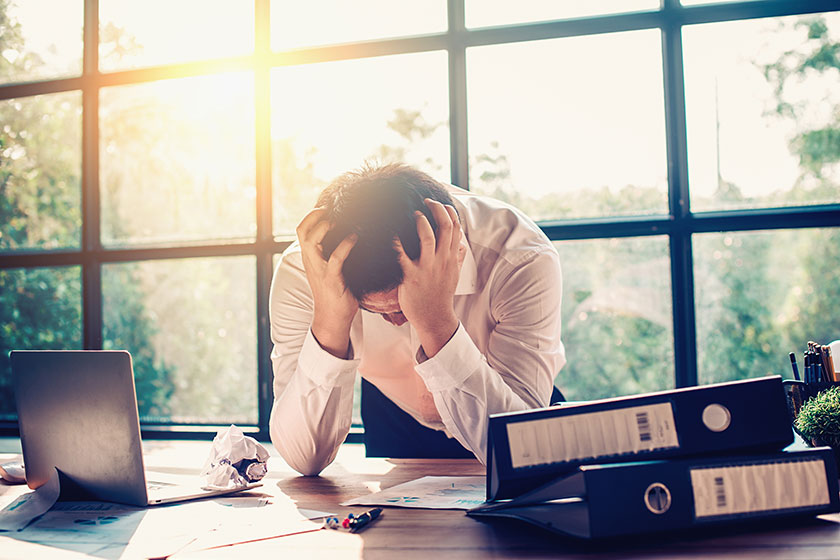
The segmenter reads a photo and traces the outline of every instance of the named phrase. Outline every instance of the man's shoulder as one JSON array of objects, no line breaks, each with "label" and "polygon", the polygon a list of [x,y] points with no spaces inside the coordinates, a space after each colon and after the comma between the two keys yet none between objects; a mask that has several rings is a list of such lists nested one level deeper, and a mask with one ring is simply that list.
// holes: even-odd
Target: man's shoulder
[{"label": "man's shoulder", "polygon": [[540,251],[545,250],[554,250],[550,241],[535,222],[519,209],[504,201],[488,196],[459,189],[451,193],[455,199],[471,246],[477,245],[499,253]]},{"label": "man's shoulder", "polygon": [[301,248],[298,241],[296,239],[292,244],[287,247],[279,257],[274,267],[275,275],[279,272],[285,270],[293,270],[299,272],[303,270],[303,266]]}]

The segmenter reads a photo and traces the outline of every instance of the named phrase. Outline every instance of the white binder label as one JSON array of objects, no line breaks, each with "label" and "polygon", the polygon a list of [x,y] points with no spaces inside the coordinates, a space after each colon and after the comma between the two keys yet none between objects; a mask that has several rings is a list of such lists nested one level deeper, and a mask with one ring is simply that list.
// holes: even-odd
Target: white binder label
[{"label": "white binder label", "polygon": [[509,423],[506,425],[513,468],[582,460],[631,453],[679,447],[671,403],[658,403],[650,405]]},{"label": "white binder label", "polygon": [[694,498],[696,518],[781,510],[791,510],[803,507],[824,505],[830,503],[825,465],[821,459],[736,466],[699,468],[689,470]]}]

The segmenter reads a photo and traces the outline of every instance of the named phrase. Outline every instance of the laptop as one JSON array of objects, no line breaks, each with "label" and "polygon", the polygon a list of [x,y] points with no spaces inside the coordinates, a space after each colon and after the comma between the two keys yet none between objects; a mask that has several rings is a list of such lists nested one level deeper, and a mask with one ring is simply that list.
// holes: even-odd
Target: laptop
[{"label": "laptop", "polygon": [[204,489],[201,477],[186,477],[161,474],[161,480],[147,479],[143,460],[138,412],[131,356],[127,351],[87,351],[17,350],[11,352],[11,364],[27,484],[34,489],[46,483],[52,475],[54,468],[58,469],[64,494],[65,487],[81,490],[86,498],[140,506],[156,505],[239,492],[260,486],[257,482],[246,487],[222,489]]}]

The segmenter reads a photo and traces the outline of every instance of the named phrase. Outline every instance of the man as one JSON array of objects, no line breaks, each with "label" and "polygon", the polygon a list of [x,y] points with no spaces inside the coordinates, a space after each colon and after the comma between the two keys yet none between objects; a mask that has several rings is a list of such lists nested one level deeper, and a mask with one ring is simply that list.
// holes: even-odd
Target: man
[{"label": "man", "polygon": [[270,301],[275,398],[270,421],[271,440],[287,462],[304,475],[316,475],[333,460],[350,427],[355,379],[357,373],[422,425],[454,438],[484,462],[489,414],[549,405],[555,375],[566,362],[560,336],[561,273],[557,251],[536,225],[516,209],[494,200],[439,183],[426,174],[403,164],[364,168],[341,176],[323,191],[315,208],[299,223],[296,242],[284,254],[274,273]]}]

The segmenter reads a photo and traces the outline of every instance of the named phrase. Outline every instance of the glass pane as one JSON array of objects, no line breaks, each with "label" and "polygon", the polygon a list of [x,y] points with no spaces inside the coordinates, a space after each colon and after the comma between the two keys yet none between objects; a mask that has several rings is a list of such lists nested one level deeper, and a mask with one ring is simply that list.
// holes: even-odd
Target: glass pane
[{"label": "glass pane", "polygon": [[840,228],[730,233],[696,234],[693,240],[698,361],[698,378],[701,383],[707,383],[777,374],[792,378],[789,352],[795,351],[802,369],[802,354],[811,340],[826,344],[840,337],[840,285],[837,281],[837,264],[840,260]]},{"label": "glass pane", "polygon": [[83,1],[27,0],[0,0],[0,83],[21,82],[80,75],[82,71],[83,31]]},{"label": "glass pane", "polygon": [[100,29],[99,62],[101,70],[108,71],[250,54],[254,49],[254,1],[231,2],[227,0],[147,0],[140,2],[129,2],[122,0],[99,0]]},{"label": "glass pane", "polygon": [[660,35],[657,29],[635,32],[473,48],[467,50],[470,175],[470,189],[512,202],[536,220],[622,215],[667,213],[667,173]]},{"label": "glass pane", "polygon": [[233,73],[103,89],[101,95],[100,177],[102,209],[102,240],[106,245],[150,244],[255,237],[255,149],[253,81],[251,73]]},{"label": "glass pane", "polygon": [[311,0],[304,2],[288,0],[272,0],[271,5],[271,48],[276,51],[307,46],[344,43],[357,41],[443,32],[447,29],[447,15],[446,0],[424,0],[420,2],[408,0],[355,0],[351,2],[344,0]]},{"label": "glass pane", "polygon": [[255,424],[257,420],[257,390],[255,258],[250,256],[227,258],[202,258],[103,265],[103,295],[104,349],[126,349],[132,353],[141,422]]},{"label": "glass pane", "polygon": [[465,0],[465,17],[467,27],[476,27],[493,26],[561,19],[566,19],[634,11],[659,9],[661,0],[601,0],[581,2],[534,0],[520,0],[513,2],[506,0]]},{"label": "glass pane", "polygon": [[563,269],[563,341],[566,349],[567,363],[558,375],[556,382],[568,400],[587,400],[674,388],[673,322],[668,238],[662,236],[652,237],[555,242]]},{"label": "glass pane", "polygon": [[292,234],[298,222],[313,206],[318,194],[332,179],[349,170],[359,168],[366,160],[383,162],[402,161],[416,166],[440,180],[448,181],[450,171],[448,114],[447,57],[444,51],[405,55],[281,68],[272,71],[272,161],[275,234]]},{"label": "glass pane", "polygon": [[754,208],[840,202],[840,94],[840,64],[837,57],[826,54],[840,49],[840,13],[823,15],[742,21],[685,27],[683,33],[691,209],[697,211]]},{"label": "glass pane", "polygon": [[16,420],[15,402],[11,378],[9,351],[17,349],[78,349],[82,348],[81,301],[81,268],[67,267],[0,270],[0,420]]},{"label": "glass pane", "polygon": [[51,249],[80,246],[81,169],[81,92],[68,92],[0,101],[0,251],[19,249]]}]

